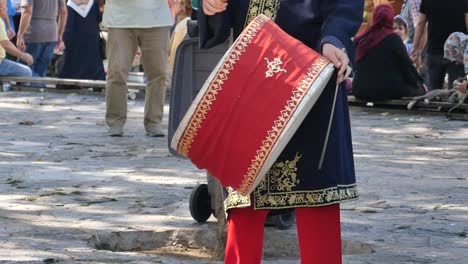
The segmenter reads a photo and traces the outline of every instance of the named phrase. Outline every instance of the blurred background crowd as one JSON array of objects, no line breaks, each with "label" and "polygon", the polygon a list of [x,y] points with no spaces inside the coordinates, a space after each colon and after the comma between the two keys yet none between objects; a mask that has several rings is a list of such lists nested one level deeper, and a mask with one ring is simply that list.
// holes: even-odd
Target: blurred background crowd
[{"label": "blurred background crowd", "polygon": [[[374,100],[395,99],[420,95],[434,89],[453,88],[453,81],[468,74],[468,49],[467,45],[468,9],[468,0],[366,0],[361,29],[354,39],[358,54],[354,63],[354,73],[347,83],[349,93],[359,98]],[[111,13],[122,12],[131,15],[139,16],[130,10],[111,8],[107,11],[107,24],[101,21],[106,22],[106,0],[0,0],[0,14],[3,21],[0,32],[0,76],[29,76],[42,77],[46,76],[75,79],[104,80],[108,78],[109,55],[108,38],[109,27],[127,27],[128,25],[111,25],[120,21]],[[164,83],[168,87],[177,47],[187,36],[187,21],[196,20],[198,0],[157,0],[166,6],[151,10],[157,10],[158,23],[168,28],[168,36],[159,41],[168,43],[167,51],[162,51],[168,62]],[[142,51],[143,40],[139,39],[132,57],[130,71],[143,72]],[[118,2],[125,7],[125,1],[117,0],[108,0],[108,2]],[[467,88],[455,87],[465,93]]]}]

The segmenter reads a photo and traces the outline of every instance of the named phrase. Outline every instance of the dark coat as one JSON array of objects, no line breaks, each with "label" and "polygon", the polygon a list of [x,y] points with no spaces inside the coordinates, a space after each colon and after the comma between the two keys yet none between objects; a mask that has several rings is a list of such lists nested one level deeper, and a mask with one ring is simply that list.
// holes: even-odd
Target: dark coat
[{"label": "dark coat", "polygon": [[357,62],[353,84],[352,93],[358,98],[369,100],[401,99],[403,97],[409,97],[418,96],[424,94],[423,82],[407,53],[406,47],[398,35],[393,34],[388,36],[364,56],[361,60]]}]

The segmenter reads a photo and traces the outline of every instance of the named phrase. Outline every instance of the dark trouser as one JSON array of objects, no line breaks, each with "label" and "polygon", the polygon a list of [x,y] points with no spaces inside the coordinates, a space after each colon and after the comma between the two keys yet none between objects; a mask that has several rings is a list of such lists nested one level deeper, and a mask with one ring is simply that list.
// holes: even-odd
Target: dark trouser
[{"label": "dark trouser", "polygon": [[428,53],[426,59],[426,63],[428,71],[429,77],[429,90],[442,89],[446,73],[448,73],[448,87],[449,89],[453,87],[453,82],[458,78],[464,76],[464,64],[456,64],[445,59],[444,59],[442,54],[432,54]]}]

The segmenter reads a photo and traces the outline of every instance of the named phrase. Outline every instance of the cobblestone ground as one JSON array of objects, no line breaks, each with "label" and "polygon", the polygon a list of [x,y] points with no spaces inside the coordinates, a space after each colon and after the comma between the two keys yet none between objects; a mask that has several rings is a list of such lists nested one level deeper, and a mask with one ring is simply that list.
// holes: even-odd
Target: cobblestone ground
[{"label": "cobblestone ground", "polygon": [[[194,185],[206,181],[206,174],[187,161],[173,157],[167,152],[167,138],[150,138],[145,136],[142,122],[143,102],[129,101],[129,115],[124,138],[107,138],[103,120],[105,103],[102,97],[46,93],[8,92],[0,94],[0,263],[133,263],[219,263],[207,261],[133,252],[115,252],[92,249],[87,242],[92,235],[145,230],[209,230],[214,226],[214,217],[205,225],[195,224],[188,213],[188,198]],[[468,256],[468,122],[448,121],[445,117],[418,113],[351,108],[356,168],[361,200],[342,205],[342,231],[344,240],[367,245],[370,250],[364,251],[349,249],[344,257],[344,264],[383,263],[413,263],[466,264]],[[294,259],[274,259],[264,262],[274,264],[291,264],[299,261]],[[267,229],[267,233],[282,232],[286,235],[295,233],[293,228],[287,232]],[[279,238],[276,245],[280,247],[282,242]],[[164,120],[167,125],[167,114]]]}]

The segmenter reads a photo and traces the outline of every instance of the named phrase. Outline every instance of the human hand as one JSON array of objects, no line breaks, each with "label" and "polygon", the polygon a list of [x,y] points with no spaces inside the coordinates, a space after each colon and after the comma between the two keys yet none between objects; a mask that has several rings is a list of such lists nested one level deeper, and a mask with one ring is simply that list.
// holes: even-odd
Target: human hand
[{"label": "human hand", "polygon": [[33,59],[32,55],[27,53],[24,53],[18,58],[23,61],[28,65],[32,65],[33,63]]},{"label": "human hand", "polygon": [[422,62],[422,58],[421,56],[417,56],[415,60],[414,59],[414,63],[416,67],[419,70],[417,71],[422,71],[423,66]]},{"label": "human hand", "polygon": [[17,38],[17,42],[16,44],[18,49],[19,49],[24,52],[26,50],[26,46],[24,41],[23,36],[18,35]]},{"label": "human hand", "polygon": [[203,3],[203,10],[205,14],[210,16],[220,12],[222,12],[226,10],[228,3],[228,1],[226,0],[204,0]]},{"label": "human hand", "polygon": [[351,67],[349,67],[349,59],[347,55],[344,50],[345,49],[341,50],[332,44],[328,43],[325,43],[322,47],[322,55],[333,63],[334,67],[338,69],[337,82],[340,83],[346,79],[351,73]]},{"label": "human hand", "polygon": [[57,42],[56,47],[57,48],[55,48],[57,52],[63,52],[65,49],[65,45],[63,41],[59,42]]},{"label": "human hand", "polygon": [[63,38],[59,36],[56,44],[56,49],[61,52],[62,51],[66,48],[65,47],[64,43],[62,39]]},{"label": "human hand", "polygon": [[467,88],[468,82],[465,80],[464,80],[461,82],[457,80],[455,80],[454,83],[454,87],[457,91],[461,93],[465,93],[467,92]]},{"label": "human hand", "polygon": [[420,59],[421,55],[419,50],[415,47],[413,45],[413,47],[409,55],[409,56],[413,62],[417,62],[418,59]]}]

